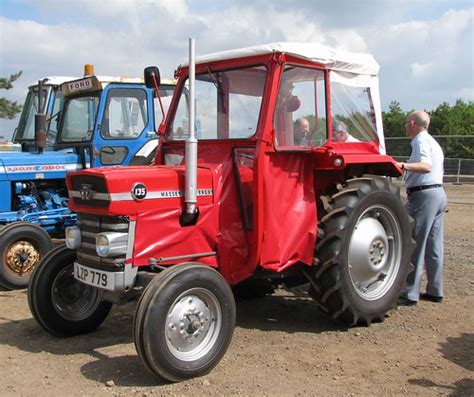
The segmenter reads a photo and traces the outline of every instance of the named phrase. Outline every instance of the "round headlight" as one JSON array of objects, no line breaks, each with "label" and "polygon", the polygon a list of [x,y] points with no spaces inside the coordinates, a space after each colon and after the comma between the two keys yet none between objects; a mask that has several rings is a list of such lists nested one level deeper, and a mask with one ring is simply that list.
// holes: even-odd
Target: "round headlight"
[{"label": "round headlight", "polygon": [[80,247],[81,245],[81,232],[78,226],[70,226],[65,229],[65,238],[66,246],[70,249],[75,249]]},{"label": "round headlight", "polygon": [[99,256],[105,257],[109,254],[110,246],[108,238],[104,235],[99,233],[96,237],[96,251]]}]

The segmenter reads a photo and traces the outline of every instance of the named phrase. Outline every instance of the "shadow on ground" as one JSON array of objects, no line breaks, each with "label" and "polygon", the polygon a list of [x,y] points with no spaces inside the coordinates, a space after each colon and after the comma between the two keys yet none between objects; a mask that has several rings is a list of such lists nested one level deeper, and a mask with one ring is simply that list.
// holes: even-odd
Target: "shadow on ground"
[{"label": "shadow on ground", "polygon": [[[438,349],[446,359],[460,366],[469,371],[474,371],[474,334],[468,333],[464,333],[459,337],[448,337],[446,342],[440,344],[442,348]],[[451,396],[472,396],[474,389],[474,379],[470,378],[465,378],[455,382],[451,385],[441,384],[428,379],[410,379],[409,383],[427,388],[436,388],[440,390],[445,390]]]},{"label": "shadow on ground", "polygon": [[474,388],[474,380],[469,378],[465,378],[455,382],[451,385],[441,384],[428,379],[409,379],[408,381],[410,384],[431,389],[435,388],[443,394],[446,394],[453,397],[457,397],[472,396]]},{"label": "shadow on ground", "polygon": [[103,347],[121,344],[132,343],[133,306],[127,305],[115,309],[99,329],[86,335],[81,335],[68,338],[59,338],[52,335],[46,331],[32,318],[17,320],[12,320],[5,318],[0,314],[0,343],[12,346],[24,351],[35,353],[44,352],[61,355],[69,355],[87,353]]},{"label": "shadow on ground", "polygon": [[168,384],[168,382],[153,374],[148,371],[137,355],[129,355],[110,357],[104,354],[95,351],[92,355],[97,359],[86,364],[81,367],[81,373],[86,378],[103,384],[112,379],[116,386],[131,387],[143,387],[162,386]]},{"label": "shadow on ground", "polygon": [[[470,371],[474,371],[474,334],[470,333],[464,333],[459,337],[448,337],[445,343],[441,343],[441,348],[437,350],[439,350],[447,360],[451,361],[456,364]],[[473,392],[474,394],[474,387]]]},{"label": "shadow on ground", "polygon": [[289,293],[284,295],[273,295],[260,298],[241,300],[237,303],[237,326],[248,329],[259,329],[263,331],[279,331],[291,333],[300,332],[320,333],[338,330],[348,330],[345,326],[336,324],[332,319],[325,315],[311,299],[298,296]]}]

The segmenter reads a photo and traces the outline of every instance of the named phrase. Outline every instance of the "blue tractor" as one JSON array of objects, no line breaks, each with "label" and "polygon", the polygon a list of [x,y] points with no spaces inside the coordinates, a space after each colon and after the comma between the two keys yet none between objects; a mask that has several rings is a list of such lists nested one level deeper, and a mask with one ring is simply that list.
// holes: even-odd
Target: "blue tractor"
[{"label": "blue tractor", "polygon": [[[111,77],[96,76],[87,66],[84,78],[64,82],[55,93],[55,97],[63,96],[64,100],[59,116],[53,111],[46,114],[50,101],[45,101],[46,91],[40,81],[38,92],[39,114],[35,115],[35,131],[24,140],[20,140],[19,127],[14,138],[25,150],[21,152],[0,152],[0,286],[7,289],[16,289],[26,287],[34,267],[53,246],[52,236],[62,238],[65,227],[75,224],[77,216],[69,210],[65,176],[67,172],[84,168],[136,164],[149,164],[153,159],[158,137],[155,131],[163,117],[171,99],[174,88],[174,81],[161,82],[160,97],[156,97],[153,91],[147,88],[141,78]],[[51,130],[53,118],[57,123],[57,132]]]}]

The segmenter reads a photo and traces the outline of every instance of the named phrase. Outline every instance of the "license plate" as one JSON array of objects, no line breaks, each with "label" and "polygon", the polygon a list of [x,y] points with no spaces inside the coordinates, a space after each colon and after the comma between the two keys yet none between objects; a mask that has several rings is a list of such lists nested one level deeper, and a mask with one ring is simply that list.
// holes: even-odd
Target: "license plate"
[{"label": "license plate", "polygon": [[83,266],[78,263],[74,263],[74,277],[83,283],[100,288],[113,291],[115,287],[115,277],[116,273],[99,270]]}]

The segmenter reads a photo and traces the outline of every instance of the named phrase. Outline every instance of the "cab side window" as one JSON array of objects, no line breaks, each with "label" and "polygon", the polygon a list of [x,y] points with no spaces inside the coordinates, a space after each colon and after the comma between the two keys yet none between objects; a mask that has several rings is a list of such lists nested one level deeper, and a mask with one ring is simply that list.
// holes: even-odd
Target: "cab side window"
[{"label": "cab side window", "polygon": [[284,70],[280,84],[280,89],[274,115],[275,141],[277,148],[284,149],[302,149],[314,146],[319,146],[327,141],[327,130],[325,84],[325,74],[323,70],[287,65]]},{"label": "cab side window", "polygon": [[61,91],[58,90],[54,97],[54,102],[51,114],[51,117],[47,137],[49,143],[53,144],[55,140],[58,130],[60,116],[60,112],[63,107],[64,102],[64,98]]},{"label": "cab side window", "polygon": [[332,122],[332,140],[338,142],[363,142],[378,141],[374,107],[370,87],[350,85],[348,82],[341,79],[338,74],[331,72],[331,100]]},{"label": "cab side window", "polygon": [[147,96],[144,90],[135,90],[123,88],[118,88],[109,90],[103,122],[100,129],[101,135],[104,139],[133,139],[139,136],[144,129],[148,122],[147,103]]}]

